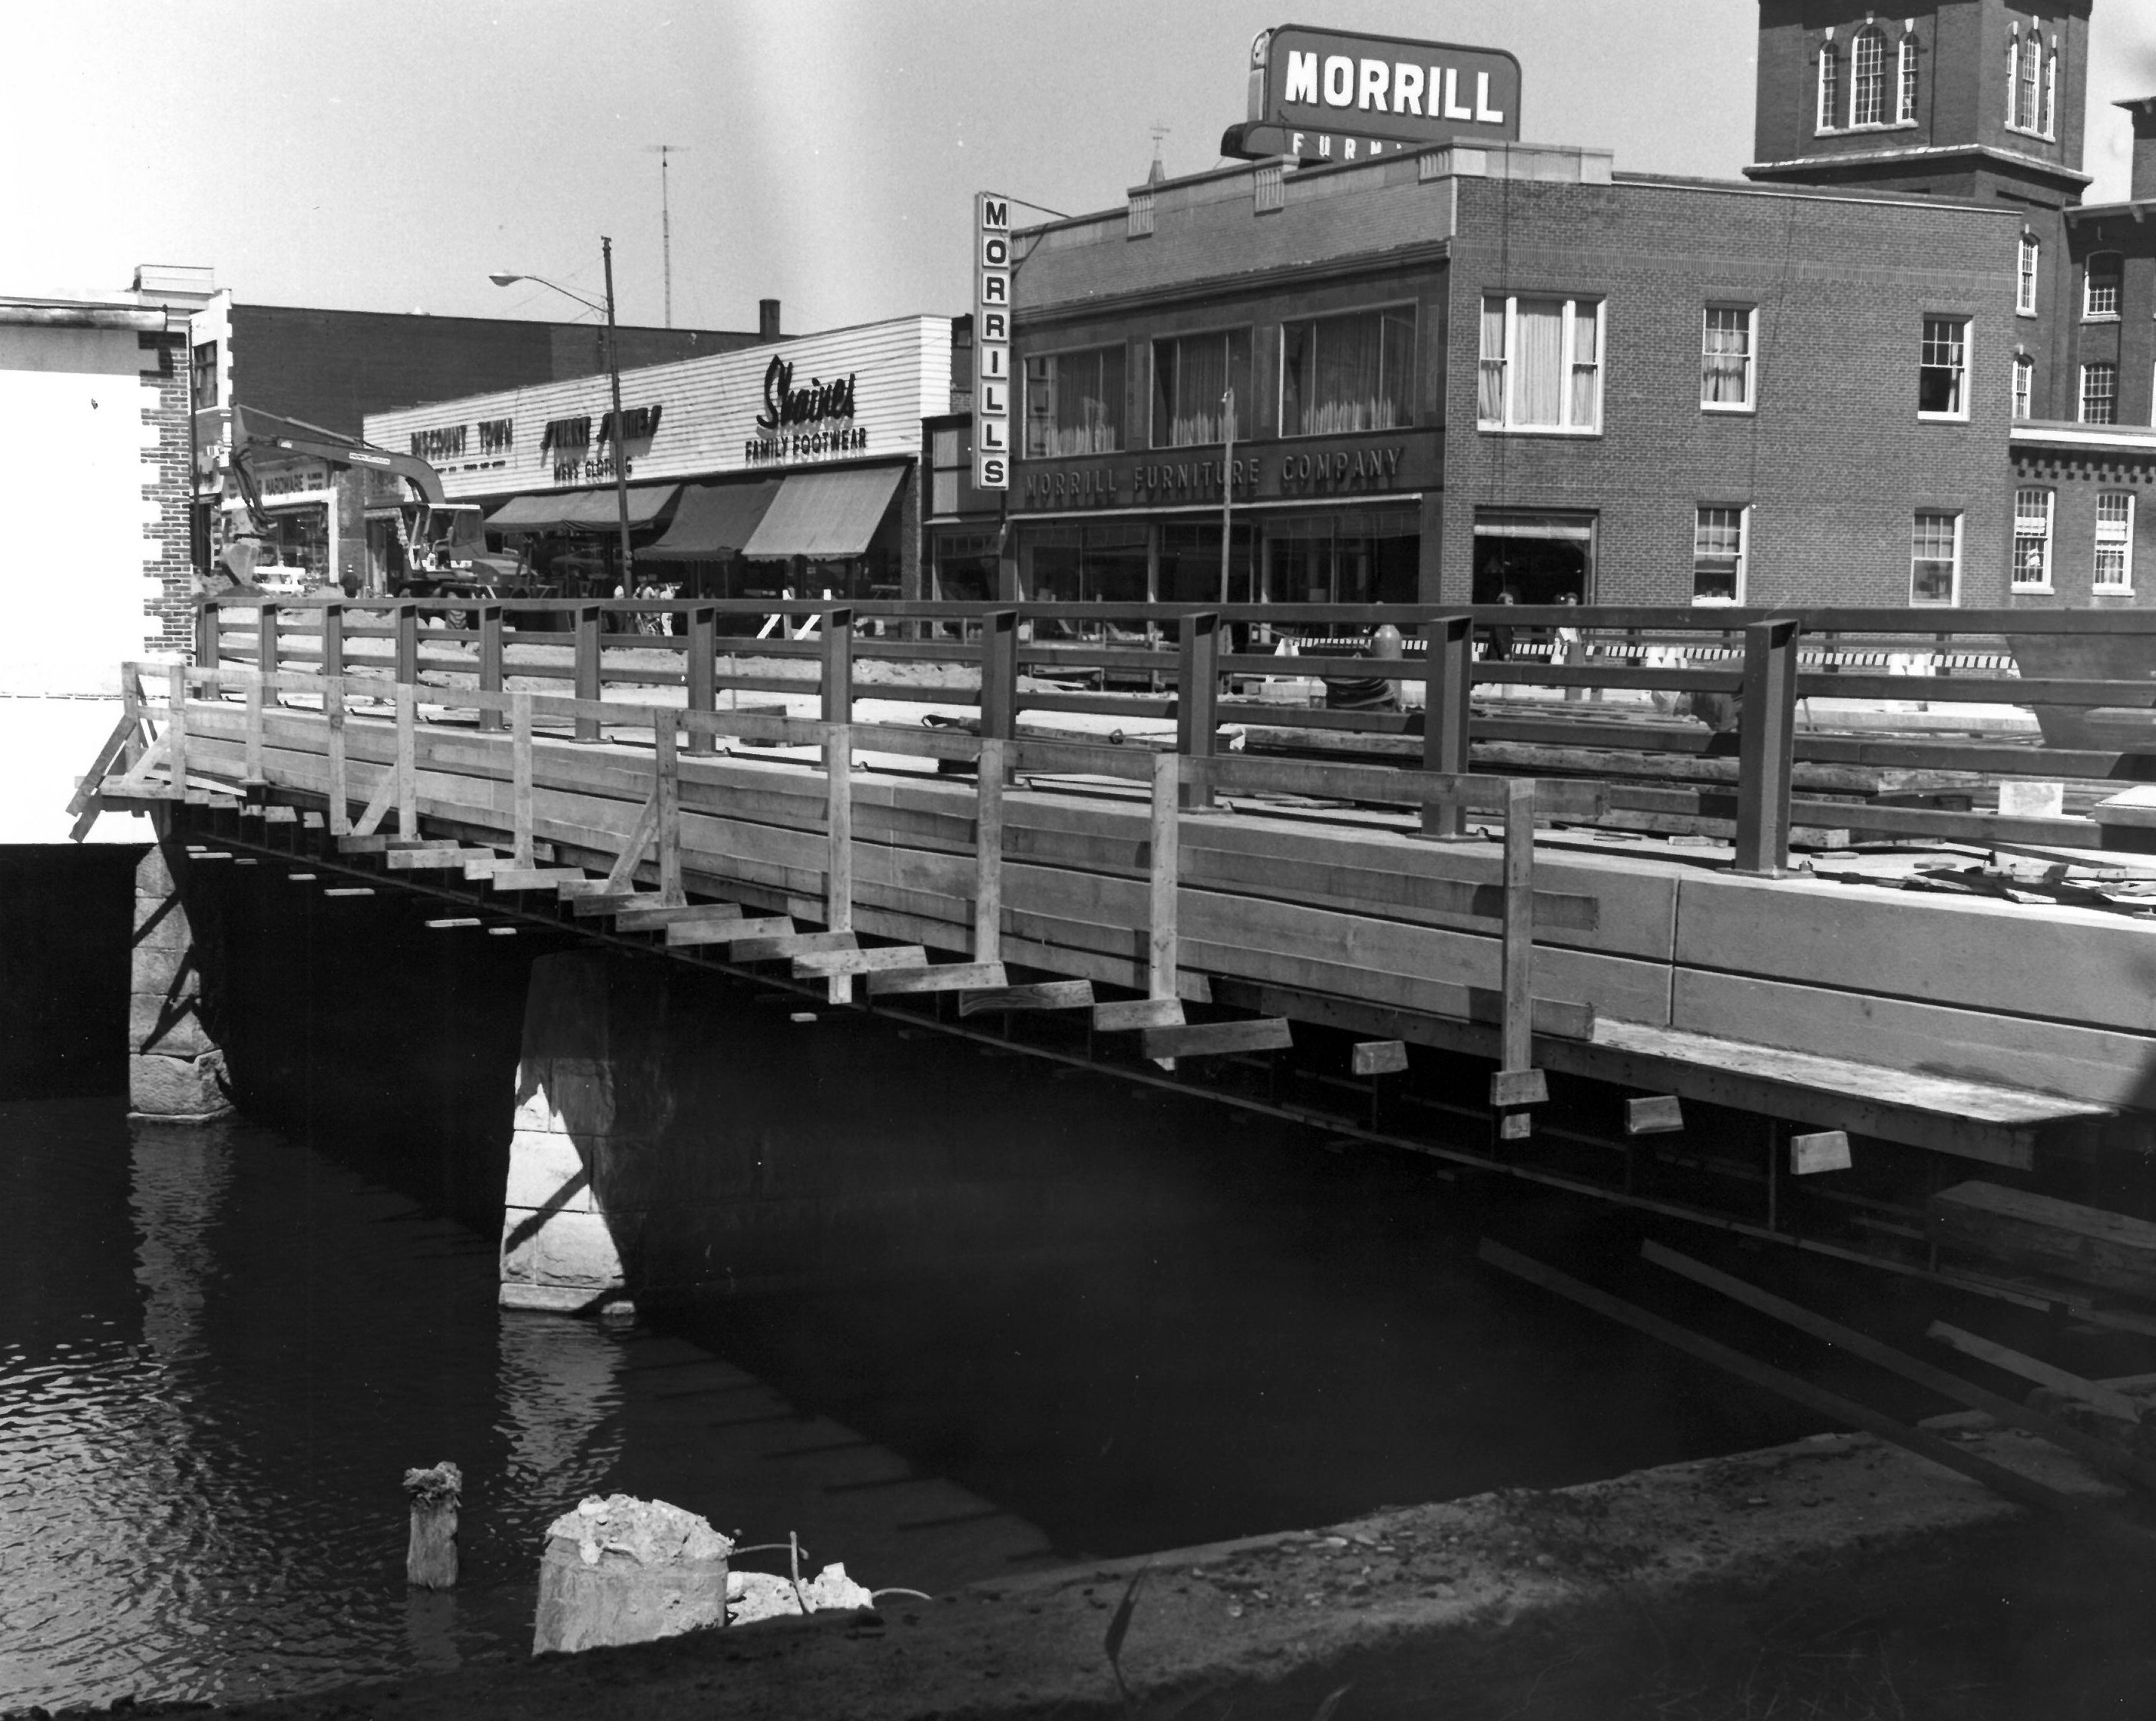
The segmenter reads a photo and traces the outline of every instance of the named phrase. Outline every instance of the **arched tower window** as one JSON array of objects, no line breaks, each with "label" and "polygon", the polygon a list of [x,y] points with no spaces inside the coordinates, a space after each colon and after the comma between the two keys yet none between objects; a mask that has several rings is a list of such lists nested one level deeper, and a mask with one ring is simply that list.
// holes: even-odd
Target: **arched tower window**
[{"label": "arched tower window", "polygon": [[1851,122],[1854,126],[1874,126],[1885,123],[1887,117],[1885,36],[1876,27],[1866,27],[1857,33],[1852,42],[1851,66],[1852,94]]},{"label": "arched tower window", "polygon": [[2048,138],[2054,135],[2054,118],[2060,49],[2056,36],[2044,58],[2043,82],[2041,100],[2041,113],[2036,128]]},{"label": "arched tower window", "polygon": [[1905,33],[1899,42],[1897,120],[1904,123],[1913,123],[1917,118],[1918,80],[1917,39],[1913,33]]},{"label": "arched tower window", "polygon": [[2041,37],[2032,29],[2022,43],[2015,124],[2026,131],[2038,129],[2038,112],[2043,55]]},{"label": "arched tower window", "polygon": [[1821,43],[1819,58],[1817,129],[1824,132],[1837,126],[1840,102],[1840,64],[1835,44],[1830,35]]}]

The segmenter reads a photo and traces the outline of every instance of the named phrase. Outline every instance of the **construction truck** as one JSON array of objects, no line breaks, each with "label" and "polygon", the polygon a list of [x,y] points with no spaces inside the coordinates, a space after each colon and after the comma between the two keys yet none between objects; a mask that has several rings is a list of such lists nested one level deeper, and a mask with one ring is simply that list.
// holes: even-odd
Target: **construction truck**
[{"label": "construction truck", "polygon": [[248,516],[247,528],[235,533],[219,554],[221,567],[237,588],[256,588],[256,571],[275,559],[272,531],[254,467],[264,457],[297,455],[321,461],[330,467],[383,471],[406,481],[418,495],[398,503],[398,532],[406,565],[402,573],[390,576],[389,595],[419,598],[477,598],[509,593],[542,595],[517,557],[490,552],[485,546],[482,511],[476,504],[449,502],[436,470],[419,457],[379,449],[321,427],[236,404],[231,408],[231,465]]}]

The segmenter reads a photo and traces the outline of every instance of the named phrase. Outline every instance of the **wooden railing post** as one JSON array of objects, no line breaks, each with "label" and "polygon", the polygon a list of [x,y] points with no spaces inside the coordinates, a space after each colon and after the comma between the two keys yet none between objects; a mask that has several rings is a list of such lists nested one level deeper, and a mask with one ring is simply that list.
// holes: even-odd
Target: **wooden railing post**
[{"label": "wooden railing post", "polygon": [[[505,665],[504,645],[504,611],[500,603],[482,604],[478,609],[478,686],[483,692],[500,694],[503,690]],[[499,708],[482,706],[476,724],[480,730],[498,732],[504,727],[504,715]]]},{"label": "wooden railing post", "polygon": [[[844,721],[831,721],[826,731],[824,762],[827,776],[827,854],[825,924],[830,932],[849,932],[852,929],[854,885],[851,789],[851,725]],[[829,978],[827,996],[831,1004],[850,1003],[854,994],[851,975],[834,975]]]},{"label": "wooden railing post", "polygon": [[393,606],[395,658],[393,680],[398,685],[416,686],[418,670],[418,613],[415,604],[404,600]]},{"label": "wooden railing post", "polygon": [[[1452,776],[1465,775],[1470,768],[1472,619],[1468,614],[1458,614],[1435,618],[1426,629],[1426,677],[1423,768],[1427,772]],[[1423,809],[1422,835],[1440,840],[1460,840],[1466,834],[1463,807],[1455,797],[1425,800]]]},{"label": "wooden railing post", "polygon": [[681,834],[675,723],[671,712],[664,712],[654,723],[654,763],[660,907],[678,907],[685,903],[681,864]]},{"label": "wooden railing post", "polygon": [[512,865],[518,869],[531,869],[535,866],[533,768],[533,697],[527,690],[511,692],[512,784]]},{"label": "wooden railing post", "polygon": [[187,705],[187,665],[175,663],[169,670],[167,713],[167,760],[172,784],[183,799],[187,787],[188,770]]},{"label": "wooden railing post", "polygon": [[1744,679],[1739,741],[1739,779],[1735,871],[1754,876],[1777,877],[1787,871],[1799,622],[1792,617],[1749,624],[1745,629]]},{"label": "wooden railing post", "polygon": [[416,839],[418,833],[416,787],[416,687],[411,683],[400,681],[395,687],[395,794],[399,837],[408,840]]},{"label": "wooden railing post", "polygon": [[219,606],[214,597],[200,600],[196,611],[194,658],[198,667],[215,668],[220,661],[219,620]]},{"label": "wooden railing post", "polygon": [[341,678],[344,675],[344,634],[345,608],[341,603],[329,602],[321,608],[321,640],[320,672],[325,678]]},{"label": "wooden railing post", "polygon": [[[1218,725],[1219,657],[1219,617],[1208,611],[1183,616],[1179,629],[1176,752],[1185,758],[1210,758],[1215,752]],[[1210,805],[1211,789],[1204,775],[1194,772],[1183,778],[1183,804],[1196,810]]]},{"label": "wooden railing post", "polygon": [[1178,953],[1178,889],[1179,873],[1179,818],[1184,775],[1183,754],[1160,753],[1154,756],[1151,795],[1147,995],[1155,999],[1176,998]]},{"label": "wooden railing post", "polygon": [[264,769],[264,706],[267,691],[259,671],[246,683],[245,694],[244,764],[242,782],[249,786],[262,786],[267,783]]},{"label": "wooden railing post", "polygon": [[[712,605],[700,605],[690,610],[685,675],[687,710],[692,712],[712,713],[716,709],[716,610]],[[691,730],[687,736],[686,749],[692,753],[709,753],[716,751],[716,737],[711,732]]]},{"label": "wooden railing post", "polygon": [[256,666],[263,676],[276,675],[280,666],[280,606],[266,601],[260,604],[258,612]]},{"label": "wooden railing post", "polygon": [[349,794],[346,741],[346,682],[341,672],[326,678],[324,686],[324,708],[327,728],[328,803],[326,830],[332,840],[350,834]]},{"label": "wooden railing post", "polygon": [[131,661],[122,664],[121,679],[126,738],[121,755],[121,774],[131,774],[146,751],[142,739],[142,697],[139,667]]},{"label": "wooden railing post", "polygon": [[824,616],[822,668],[822,717],[826,722],[850,725],[852,720],[855,614],[850,609],[835,609]]},{"label": "wooden railing post", "polygon": [[1008,741],[988,737],[981,741],[976,771],[976,846],[973,959],[978,964],[1001,961],[1003,835],[1003,798],[1008,765]]},{"label": "wooden railing post", "polygon": [[[596,604],[581,604],[574,613],[574,653],[572,696],[576,700],[596,702],[602,698],[601,662],[601,608]],[[579,742],[593,742],[602,738],[602,727],[597,717],[578,716],[573,721],[573,739]]]},{"label": "wooden railing post", "polygon": [[1009,740],[1014,737],[1017,702],[1017,611],[998,609],[983,616],[980,705],[980,733],[983,737]]}]

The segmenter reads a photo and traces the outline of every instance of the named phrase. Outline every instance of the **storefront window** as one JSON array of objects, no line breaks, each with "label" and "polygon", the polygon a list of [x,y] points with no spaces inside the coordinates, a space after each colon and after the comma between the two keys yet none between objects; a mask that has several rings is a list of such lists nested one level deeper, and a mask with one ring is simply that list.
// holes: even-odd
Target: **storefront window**
[{"label": "storefront window", "polygon": [[1414,603],[1419,593],[1420,537],[1419,511],[1412,507],[1377,507],[1268,517],[1265,525],[1265,600],[1289,604]]},{"label": "storefront window", "polygon": [[988,602],[996,598],[998,572],[998,534],[992,532],[937,532],[933,537],[934,593],[938,600],[953,602]]},{"label": "storefront window", "polygon": [[1025,361],[1025,457],[1037,459],[1117,452],[1123,447],[1124,389],[1124,348],[1116,346],[1089,351],[1029,357]]},{"label": "storefront window", "polygon": [[[1022,535],[1019,556],[1021,589],[1029,602],[1141,605],[1147,600],[1147,531],[1142,524],[1028,527]],[[1050,636],[1072,637],[1090,630],[1071,622],[1043,624]]]},{"label": "storefront window", "polygon": [[[1203,525],[1174,524],[1161,527],[1159,597],[1163,603],[1217,603],[1222,601],[1221,529],[1218,522]],[[1233,529],[1224,602],[1237,604],[1251,602],[1255,534],[1252,527],[1238,524]]]},{"label": "storefront window", "polygon": [[1471,600],[1477,604],[1502,603],[1507,593],[1521,604],[1549,604],[1569,598],[1580,604],[1592,603],[1596,516],[1583,513],[1546,513],[1481,510],[1476,517]]},{"label": "storefront window", "polygon": [[1235,402],[1237,439],[1247,439],[1256,424],[1250,388],[1250,335],[1247,329],[1156,341],[1152,346],[1155,382],[1152,439],[1154,447],[1199,445],[1222,442],[1225,421],[1224,394],[1232,388]]},{"label": "storefront window", "polygon": [[1280,425],[1284,437],[1387,429],[1412,424],[1415,311],[1411,306],[1284,324]]}]

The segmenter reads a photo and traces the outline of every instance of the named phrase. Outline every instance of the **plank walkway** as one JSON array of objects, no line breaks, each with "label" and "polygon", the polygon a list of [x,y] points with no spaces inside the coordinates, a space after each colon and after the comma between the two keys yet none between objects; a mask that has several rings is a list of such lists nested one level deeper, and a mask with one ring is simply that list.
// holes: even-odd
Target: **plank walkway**
[{"label": "plank walkway", "polygon": [[[1488,1058],[1504,1073],[1553,1069],[2009,1167],[2030,1167],[2049,1143],[2102,1138],[2146,1148],[2156,1078],[2156,925],[2092,911],[1703,870],[1639,854],[1535,841],[1536,823],[1593,816],[1599,784],[1016,739],[915,727],[406,686],[362,709],[343,679],[234,667],[166,671],[163,701],[136,695],[130,715],[157,732],[109,747],[77,807],[265,804],[320,817],[333,842],[384,856],[384,885],[446,869],[506,891],[557,893],[601,924],[732,962],[783,961],[835,1001],[950,990],[961,1010],[1094,1010],[1096,1028],[1142,1034],[1147,1057],[1241,1056],[1291,1043],[1297,1022]],[[1401,808],[1389,826],[1274,796]],[[1424,840],[1447,820],[1504,830],[1502,840]],[[862,757],[900,755],[936,770],[865,771]],[[437,696],[502,721],[485,727],[428,703]],[[1536,1087],[1501,1079],[1492,1102],[1515,1108]],[[1114,797],[1086,793],[1074,776],[1121,787]]]}]

